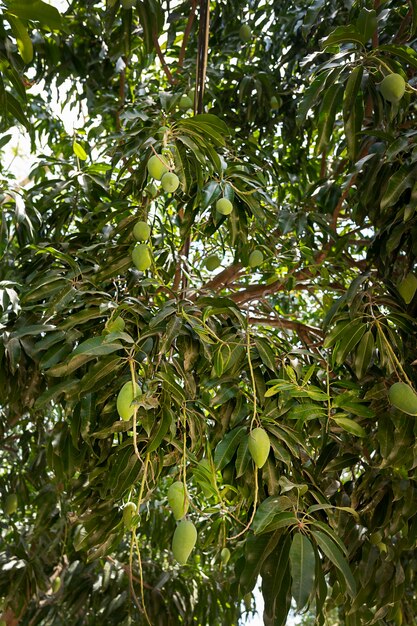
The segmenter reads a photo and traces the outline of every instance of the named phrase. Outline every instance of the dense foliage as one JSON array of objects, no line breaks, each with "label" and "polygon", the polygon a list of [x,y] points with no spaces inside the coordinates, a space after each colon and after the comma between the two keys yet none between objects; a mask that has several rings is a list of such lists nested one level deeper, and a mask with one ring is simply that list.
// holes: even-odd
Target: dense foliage
[{"label": "dense foliage", "polygon": [[[62,14],[41,0],[0,0],[0,114],[1,118],[0,341],[0,603],[6,625],[187,624],[237,624],[260,575],[267,626],[285,625],[290,607],[307,611],[306,623],[355,625],[416,625],[417,507],[416,375],[417,139],[416,129],[417,7],[415,0],[219,0],[210,4],[207,50],[204,1],[121,0],[73,0]],[[185,566],[175,561],[170,544],[183,512],[173,515],[166,494],[174,481],[186,486],[190,505],[185,517],[198,529],[197,542]],[[16,180],[7,157],[14,126],[30,137],[34,164],[26,181]],[[179,179],[179,186],[172,194],[148,173],[148,160],[157,153]],[[257,427],[268,433],[267,461],[254,463],[250,436]],[[73,134],[68,134],[54,104],[59,93],[60,103],[79,113]],[[118,392],[136,382],[138,386],[119,417]],[[150,239],[136,243],[133,228],[140,219],[151,227]],[[384,79],[394,73],[394,92]]]}]

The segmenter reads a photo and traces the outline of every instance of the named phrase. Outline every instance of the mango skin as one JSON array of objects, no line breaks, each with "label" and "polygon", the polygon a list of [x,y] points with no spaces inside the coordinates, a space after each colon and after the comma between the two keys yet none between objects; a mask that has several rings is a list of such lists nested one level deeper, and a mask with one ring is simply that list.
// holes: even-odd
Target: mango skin
[{"label": "mango skin", "polygon": [[147,163],[147,168],[149,173],[151,177],[157,180],[161,180],[163,175],[168,171],[168,166],[163,156],[161,155],[153,154],[149,159]]},{"label": "mango skin", "polygon": [[129,382],[125,383],[119,392],[117,399],[117,410],[122,420],[127,421],[133,416],[135,408],[132,402],[136,396],[140,395],[141,391],[138,384],[135,382],[135,389],[133,392],[132,385],[132,381],[127,381]]},{"label": "mango skin", "polygon": [[223,215],[228,215],[232,212],[233,208],[231,201],[224,197],[217,200],[216,204],[216,208],[217,212]]},{"label": "mango skin", "polygon": [[262,468],[266,462],[269,454],[270,448],[270,440],[268,434],[263,428],[259,428],[259,427],[252,430],[249,435],[249,439],[248,448],[253,460],[255,464],[258,468]]},{"label": "mango skin", "polygon": [[178,176],[174,173],[167,172],[162,176],[161,183],[163,190],[168,193],[172,193],[174,192],[178,189],[179,185],[179,180]]},{"label": "mango skin", "polygon": [[135,225],[133,229],[133,234],[136,240],[141,242],[146,241],[149,239],[151,233],[151,229],[149,225],[145,222],[143,221],[138,221]]},{"label": "mango skin", "polygon": [[212,271],[218,268],[220,264],[220,260],[218,256],[216,254],[212,254],[207,257],[204,263],[206,268],[210,271]]},{"label": "mango skin", "polygon": [[4,510],[7,515],[11,515],[16,512],[16,511],[18,507],[18,502],[17,495],[13,493],[10,493],[6,498],[4,509]]},{"label": "mango skin", "polygon": [[417,416],[417,394],[411,386],[403,382],[397,382],[392,385],[389,390],[388,395],[391,404],[395,407],[408,415]]},{"label": "mango skin", "polygon": [[249,257],[249,266],[252,268],[261,265],[264,259],[263,253],[260,250],[256,249],[251,252],[251,253]]},{"label": "mango skin", "polygon": [[252,37],[252,31],[251,27],[247,24],[242,24],[239,30],[239,35],[240,39],[244,42],[249,42]]},{"label": "mango skin", "polygon": [[396,73],[393,73],[386,76],[382,81],[380,85],[380,90],[384,98],[388,101],[392,103],[398,102],[403,96],[405,92],[406,83],[404,79],[401,75]]},{"label": "mango skin", "polygon": [[167,496],[169,505],[171,509],[176,520],[179,520],[183,518],[187,512],[189,507],[189,501],[187,493],[183,483],[179,481],[174,481],[176,482],[172,483],[168,490]]},{"label": "mango skin", "polygon": [[133,262],[136,268],[140,271],[144,271],[150,268],[152,264],[152,259],[149,247],[143,243],[137,243],[133,249],[131,254]]},{"label": "mango skin", "polygon": [[185,565],[195,545],[197,538],[197,531],[193,523],[188,520],[181,520],[175,530],[172,542],[172,549],[173,555],[179,564]]},{"label": "mango skin", "polygon": [[405,303],[408,304],[412,301],[417,290],[417,277],[410,271],[406,276],[398,285],[398,290]]},{"label": "mango skin", "polygon": [[222,564],[227,564],[230,559],[231,554],[230,551],[227,547],[224,547],[221,551],[220,556]]},{"label": "mango skin", "polygon": [[124,506],[123,511],[123,522],[126,529],[131,530],[132,526],[133,526],[132,521],[133,516],[136,514],[136,506],[133,502],[129,502]]}]

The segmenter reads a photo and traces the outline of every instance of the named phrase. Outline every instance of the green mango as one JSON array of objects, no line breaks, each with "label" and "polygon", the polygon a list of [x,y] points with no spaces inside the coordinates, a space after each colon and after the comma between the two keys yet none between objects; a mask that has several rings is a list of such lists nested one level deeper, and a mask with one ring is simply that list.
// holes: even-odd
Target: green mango
[{"label": "green mango", "polygon": [[232,212],[233,208],[233,206],[230,200],[224,197],[217,200],[216,204],[216,208],[217,212],[223,215],[228,215]]},{"label": "green mango", "polygon": [[123,522],[126,529],[131,530],[132,526],[132,519],[133,517],[136,513],[136,506],[133,502],[129,502],[124,506],[123,511]]},{"label": "green mango", "polygon": [[264,259],[264,256],[261,250],[256,249],[251,252],[251,253],[249,257],[249,266],[252,268],[261,265]]},{"label": "green mango", "polygon": [[183,483],[179,481],[174,481],[176,482],[172,483],[168,490],[167,496],[169,505],[171,508],[174,516],[177,521],[184,517],[188,510],[189,506],[189,502],[188,495]]},{"label": "green mango", "polygon": [[133,262],[136,268],[140,271],[144,271],[150,268],[152,264],[152,259],[150,250],[147,244],[143,243],[137,243],[133,249],[131,254]]},{"label": "green mango", "polygon": [[4,506],[4,510],[7,515],[11,515],[16,512],[16,511],[18,507],[18,502],[17,495],[14,493],[10,493],[6,498],[5,504]]},{"label": "green mango", "polygon": [[149,225],[145,222],[143,221],[138,221],[135,225],[133,229],[133,234],[136,240],[141,242],[146,241],[149,239],[151,233],[151,229]]},{"label": "green mango", "polygon": [[255,464],[258,468],[262,468],[266,461],[268,457],[270,449],[270,440],[268,435],[266,431],[262,428],[259,427],[252,430],[249,435],[249,439],[248,448],[253,460]]},{"label": "green mango", "polygon": [[149,173],[151,177],[157,180],[161,180],[163,175],[168,172],[169,168],[167,163],[163,156],[159,154],[153,154],[149,159],[147,163],[147,168]]},{"label": "green mango", "polygon": [[390,388],[388,394],[389,399],[392,405],[408,415],[417,416],[417,394],[411,386],[403,382],[396,382]]},{"label": "green mango", "polygon": [[172,193],[176,191],[179,186],[179,180],[178,176],[174,173],[168,172],[162,176],[161,182],[162,188],[163,188],[165,192]]},{"label": "green mango", "polygon": [[193,523],[188,520],[181,520],[175,530],[172,542],[172,550],[174,557],[180,565],[185,565],[195,545],[197,538],[197,531]]},{"label": "green mango", "polygon": [[140,395],[141,391],[139,386],[136,382],[134,389],[131,381],[126,382],[119,392],[117,399],[117,410],[122,420],[127,421],[133,416],[134,412],[134,406],[132,403],[136,396]]},{"label": "green mango", "polygon": [[403,77],[399,74],[395,73],[392,73],[386,76],[385,76],[379,86],[381,92],[384,98],[388,101],[392,103],[397,103],[403,96],[405,92],[406,83]]}]

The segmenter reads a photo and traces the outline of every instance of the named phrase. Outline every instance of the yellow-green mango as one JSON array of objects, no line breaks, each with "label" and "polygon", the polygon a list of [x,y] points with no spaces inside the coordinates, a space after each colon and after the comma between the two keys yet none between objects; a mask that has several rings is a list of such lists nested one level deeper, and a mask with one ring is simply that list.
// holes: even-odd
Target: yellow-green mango
[{"label": "yellow-green mango", "polygon": [[252,430],[249,435],[249,439],[248,448],[253,460],[255,464],[258,468],[262,468],[266,461],[268,457],[270,449],[270,440],[268,435],[266,431],[262,428],[259,427]]},{"label": "yellow-green mango", "polygon": [[169,505],[171,509],[176,520],[179,520],[184,517],[188,510],[189,506],[189,501],[187,491],[182,481],[176,481],[172,483],[168,490],[167,496]]},{"label": "yellow-green mango", "polygon": [[391,404],[395,407],[408,415],[417,416],[417,394],[411,386],[403,382],[396,382],[390,388],[388,394]]},{"label": "yellow-green mango", "polygon": [[185,565],[195,545],[197,538],[197,531],[193,523],[188,520],[181,520],[175,530],[172,542],[172,550],[174,557],[180,565]]},{"label": "yellow-green mango", "polygon": [[133,416],[135,408],[132,403],[135,397],[137,397],[141,392],[138,384],[136,382],[134,388],[131,381],[126,382],[119,392],[117,399],[117,410],[122,420],[127,421]]}]

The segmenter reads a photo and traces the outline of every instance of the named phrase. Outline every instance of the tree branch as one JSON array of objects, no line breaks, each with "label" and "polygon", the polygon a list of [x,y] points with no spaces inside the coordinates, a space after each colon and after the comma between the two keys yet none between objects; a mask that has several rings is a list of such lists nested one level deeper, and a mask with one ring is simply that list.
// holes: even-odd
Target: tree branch
[{"label": "tree branch", "polygon": [[182,44],[179,56],[178,64],[179,68],[182,68],[184,62],[186,49],[190,33],[194,22],[197,4],[197,0],[191,0],[191,11],[189,15],[185,30]]},{"label": "tree branch", "polygon": [[154,30],[152,33],[153,42],[160,62],[170,84],[174,85],[176,82],[165,60],[165,58],[160,47],[157,35]]},{"label": "tree branch", "polygon": [[321,338],[325,335],[321,329],[310,326],[298,321],[294,320],[289,320],[281,317],[275,316],[277,317],[265,318],[249,317],[248,321],[250,324],[274,327],[293,330],[299,333],[305,332],[303,333],[313,334]]}]

